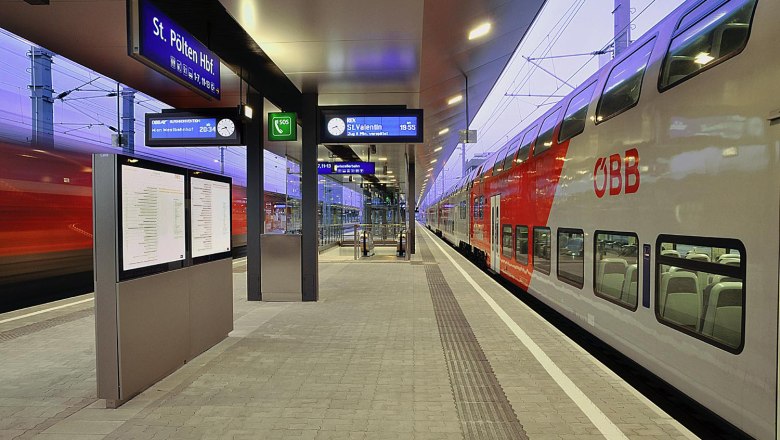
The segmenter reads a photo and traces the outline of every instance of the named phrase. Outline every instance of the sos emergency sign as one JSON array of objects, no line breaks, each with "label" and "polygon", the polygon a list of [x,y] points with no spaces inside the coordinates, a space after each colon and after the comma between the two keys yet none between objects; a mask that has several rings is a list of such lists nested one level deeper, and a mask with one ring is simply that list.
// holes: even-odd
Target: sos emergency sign
[{"label": "sos emergency sign", "polygon": [[276,112],[274,113],[268,113],[268,141],[297,141],[297,115],[293,112]]}]

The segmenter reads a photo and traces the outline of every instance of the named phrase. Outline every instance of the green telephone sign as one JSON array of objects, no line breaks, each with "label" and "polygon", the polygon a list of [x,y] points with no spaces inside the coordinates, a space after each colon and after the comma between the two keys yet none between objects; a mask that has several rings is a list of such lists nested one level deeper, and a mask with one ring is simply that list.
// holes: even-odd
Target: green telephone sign
[{"label": "green telephone sign", "polygon": [[268,141],[297,141],[297,115],[293,112],[278,112],[276,113],[268,113]]}]

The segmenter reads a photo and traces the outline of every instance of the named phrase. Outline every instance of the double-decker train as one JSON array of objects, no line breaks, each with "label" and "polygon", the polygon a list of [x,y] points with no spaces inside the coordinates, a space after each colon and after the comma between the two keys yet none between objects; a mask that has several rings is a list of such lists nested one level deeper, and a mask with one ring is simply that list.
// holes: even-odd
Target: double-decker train
[{"label": "double-decker train", "polygon": [[537,298],[746,433],[757,438],[778,438],[778,299],[780,295],[780,61],[778,54],[780,2],[769,0],[693,0],[683,4],[620,55],[607,64],[467,175],[437,202],[425,208],[426,224],[468,255]]}]

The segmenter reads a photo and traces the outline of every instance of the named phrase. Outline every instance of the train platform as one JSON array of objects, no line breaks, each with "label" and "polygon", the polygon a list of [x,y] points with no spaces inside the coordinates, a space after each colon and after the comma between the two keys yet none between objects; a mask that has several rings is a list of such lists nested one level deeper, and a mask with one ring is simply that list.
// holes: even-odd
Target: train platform
[{"label": "train platform", "polygon": [[94,314],[90,295],[0,315],[0,439],[181,439],[212,438],[257,439],[632,439],[696,438],[692,434],[499,285],[423,228],[418,228],[417,254],[410,260],[383,258],[370,264],[333,257],[320,264],[320,301],[316,303],[258,303],[245,301],[245,260],[234,260],[234,330],[227,339],[119,408],[111,411],[95,394]]}]

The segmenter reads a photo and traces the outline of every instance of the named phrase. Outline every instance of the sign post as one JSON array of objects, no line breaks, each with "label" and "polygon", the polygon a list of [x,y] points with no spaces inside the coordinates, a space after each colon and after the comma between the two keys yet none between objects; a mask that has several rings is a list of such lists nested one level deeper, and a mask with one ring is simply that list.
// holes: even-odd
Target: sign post
[{"label": "sign post", "polygon": [[129,55],[137,59],[146,65],[206,97],[219,100],[221,96],[220,75],[220,61],[217,56],[182,27],[164,14],[149,0],[129,0],[128,5],[128,24],[129,34],[128,49]]},{"label": "sign post", "polygon": [[275,112],[273,113],[268,113],[268,141],[297,141],[297,115],[293,112]]}]

